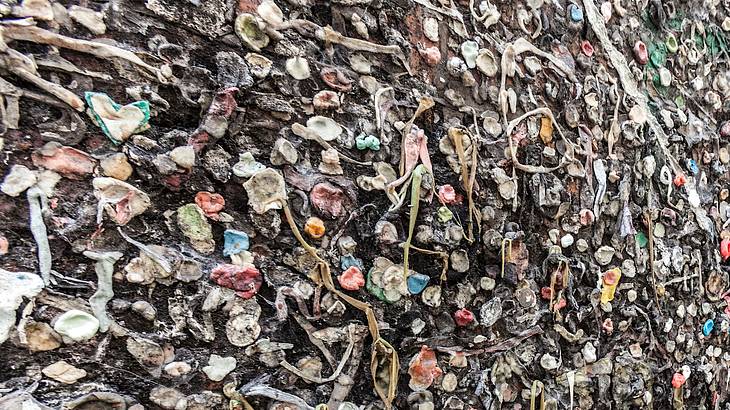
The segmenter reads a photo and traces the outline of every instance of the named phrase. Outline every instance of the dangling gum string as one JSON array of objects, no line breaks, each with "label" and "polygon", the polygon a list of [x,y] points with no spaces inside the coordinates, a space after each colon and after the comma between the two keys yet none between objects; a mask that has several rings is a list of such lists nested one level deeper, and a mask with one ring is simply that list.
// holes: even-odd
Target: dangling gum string
[{"label": "dangling gum string", "polygon": [[[443,264],[442,271],[440,277],[441,284],[442,283],[447,280],[448,262],[449,256],[445,252],[434,250],[430,250],[417,247],[415,245],[409,244],[409,248],[414,250],[425,254],[437,256],[441,258]],[[445,202],[437,194],[437,198],[443,207],[448,208]],[[414,230],[415,222],[412,226],[409,222],[409,238],[412,233],[413,228]],[[457,224],[461,227],[460,221],[458,221],[458,216],[454,214]],[[420,189],[418,195],[420,198]],[[407,271],[405,273],[407,276]]]},{"label": "dangling gum string", "polygon": [[678,387],[680,388],[674,388],[673,401],[673,405],[674,409],[679,410],[683,410],[684,408],[683,397],[683,386]]},{"label": "dangling gum string", "polygon": [[476,112],[473,107],[470,107],[472,112],[476,133],[476,138],[472,138],[472,155],[471,162],[472,166],[470,173],[468,184],[468,199],[470,211],[469,218],[469,227],[468,227],[470,235],[472,231],[472,213],[474,213],[476,220],[479,235],[481,235],[481,215],[473,201],[473,191],[476,180],[477,160],[478,150],[476,144],[481,137],[477,121]]},{"label": "dangling gum string", "polygon": [[501,277],[504,278],[505,266],[505,244],[509,242],[509,249],[508,247],[509,256],[510,260],[512,257],[511,249],[512,245],[512,240],[506,238],[502,240],[501,251]]},{"label": "dangling gum string", "polygon": [[[647,228],[647,235],[649,250],[649,258],[650,270],[652,277],[652,285],[653,285],[655,301],[657,309],[661,310],[659,302],[659,293],[657,285],[656,271],[654,261],[655,261],[654,244],[654,231],[652,218],[653,206],[652,195],[653,191],[652,184],[652,179],[648,178],[648,186],[646,203],[648,210],[643,214]],[[667,174],[666,167],[662,167],[660,174],[660,179],[668,179],[667,186],[668,184],[667,202],[670,206],[674,207],[670,200],[672,185],[671,175],[667,178]]]},{"label": "dangling gum string", "polygon": [[568,286],[570,270],[567,262],[560,260],[558,266],[551,276],[550,289],[550,306],[549,310],[553,311],[554,305],[555,285],[557,284],[556,277],[558,272],[562,271],[563,275],[562,282],[562,288],[558,296],[557,300],[559,300],[562,295],[563,290]]},{"label": "dangling gum string", "polygon": [[[479,220],[479,215],[473,200],[473,190],[476,176],[477,156],[476,138],[474,138],[468,130],[459,128],[453,128],[449,131],[449,135],[455,146],[461,170],[462,185],[467,193],[468,209],[468,229],[466,238],[470,243],[474,241],[473,230],[473,217],[476,216],[479,231],[481,232],[481,224]],[[463,134],[467,133],[471,142],[472,155],[471,153],[471,169],[468,169],[465,156],[465,151],[463,143]]]},{"label": "dangling gum string", "polygon": [[644,108],[647,114],[647,123],[649,127],[655,135],[660,149],[664,155],[671,168],[677,173],[682,171],[679,163],[669,150],[669,136],[666,134],[656,118],[650,110],[648,106],[648,98],[639,90],[637,85],[628,66],[625,56],[615,47],[610,38],[604,20],[601,15],[599,10],[593,0],[584,0],[584,11],[586,19],[603,48],[611,64],[616,70],[621,84],[625,93],[634,98],[637,103]]},{"label": "dangling gum string", "polygon": [[538,381],[534,380],[531,387],[530,407],[530,410],[535,410],[535,404],[537,385]]},{"label": "dangling gum string", "polygon": [[532,384],[531,391],[530,406],[530,410],[535,410],[536,403],[537,389],[538,383],[540,386],[540,405],[539,410],[545,410],[545,391],[544,384],[536,380],[534,380]]},{"label": "dangling gum string", "polygon": [[540,410],[545,410],[545,395],[544,384],[541,393],[540,406]]},{"label": "dangling gum string", "polygon": [[405,281],[407,279],[409,268],[409,252],[411,245],[412,238],[417,218],[419,208],[422,177],[424,172],[428,172],[427,168],[422,164],[419,164],[414,170],[412,174],[411,189],[411,207],[410,212],[408,236],[404,246],[404,263],[403,261],[404,268],[403,275]]},{"label": "dangling gum string", "polygon": [[[409,184],[411,183],[412,177],[420,159],[422,165],[425,166],[429,173],[433,176],[433,171],[432,166],[428,152],[427,143],[428,139],[423,131],[418,129],[415,125],[411,125],[411,130],[416,127],[416,135],[410,139],[406,137],[403,142],[404,146],[404,150],[401,156],[404,160],[405,168],[405,172],[397,179],[387,184],[385,190],[386,194],[393,204],[388,210],[388,212],[395,212],[401,207],[406,196]],[[431,185],[431,189],[428,194],[427,201],[431,202],[435,188]],[[402,185],[400,192],[396,195],[395,188]],[[412,148],[409,153],[409,143],[413,143]]]},{"label": "dangling gum string", "polygon": [[[373,340],[371,360],[371,372],[375,389],[378,394],[385,404],[388,409],[392,408],[391,404],[395,396],[398,379],[398,371],[400,364],[397,353],[393,347],[384,339],[380,337],[378,325],[373,311],[370,304],[361,301],[343,293],[335,287],[332,279],[330,267],[328,263],[318,255],[316,249],[307,243],[301,234],[295,222],[287,202],[280,201],[287,221],[291,229],[293,234],[300,244],[318,262],[319,276],[314,281],[321,283],[331,292],[341,298],[354,307],[364,312],[367,318],[369,330]],[[376,381],[376,374],[378,367],[377,354],[379,350],[386,352],[390,351],[390,366],[388,390],[387,393],[383,391]]]},{"label": "dangling gum string", "polygon": [[574,396],[575,376],[576,372],[574,370],[567,373],[567,379],[569,386],[570,401],[570,405],[569,410],[573,410],[574,402]]},{"label": "dangling gum string", "polygon": [[384,132],[382,128],[382,122],[383,120],[380,106],[382,94],[389,91],[393,91],[393,87],[386,87],[382,88],[375,92],[374,100],[376,119],[376,126],[379,132],[381,140],[383,138]]},{"label": "dangling gum string", "polygon": [[559,269],[555,271],[551,274],[550,285],[550,297],[549,310],[553,312],[553,307],[555,295],[556,274],[556,272],[560,269],[558,268]]},{"label": "dangling gum string", "polygon": [[444,252],[425,249],[419,248],[414,245],[410,245],[411,249],[425,254],[437,256],[441,258],[443,264],[442,271],[440,277],[440,281],[443,283],[447,278],[446,274],[448,270],[448,262],[449,256]]},{"label": "dangling gum string", "polygon": [[[419,99],[419,105],[416,110],[416,111],[412,117],[405,125],[402,132],[401,151],[403,153],[405,153],[406,147],[406,138],[412,127],[415,121],[422,113],[436,105],[431,97],[426,96]],[[400,175],[402,176],[406,173],[405,155],[402,154],[400,158],[399,167]]]}]

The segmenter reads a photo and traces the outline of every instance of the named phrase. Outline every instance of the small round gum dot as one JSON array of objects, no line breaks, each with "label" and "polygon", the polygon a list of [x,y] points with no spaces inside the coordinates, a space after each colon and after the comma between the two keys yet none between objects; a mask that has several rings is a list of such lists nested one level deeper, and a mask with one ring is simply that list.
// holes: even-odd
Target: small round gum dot
[{"label": "small round gum dot", "polygon": [[211,271],[211,279],[221,286],[235,290],[237,295],[245,299],[249,299],[255,295],[261,287],[263,280],[261,273],[255,266],[242,266],[230,264],[220,264]]},{"label": "small round gum dot", "polygon": [[673,34],[670,33],[667,38],[665,42],[665,46],[666,45],[669,52],[673,53],[677,51],[679,46],[678,45],[676,38]]},{"label": "small round gum dot", "polygon": [[648,62],[648,52],[645,43],[639,40],[635,44],[634,48],[634,52],[635,58],[638,63],[643,65]]},{"label": "small round gum dot", "polygon": [[684,185],[687,181],[687,180],[684,174],[679,174],[674,178],[673,182],[675,186],[680,187]]},{"label": "small round gum dot", "polygon": [[675,372],[672,378],[672,385],[675,389],[679,389],[680,388],[685,384],[686,380],[685,376],[681,373],[679,372]]},{"label": "small round gum dot", "polygon": [[595,217],[594,213],[590,210],[588,209],[584,209],[579,212],[580,221],[581,225],[586,226],[593,224]]},{"label": "small round gum dot", "polygon": [[439,187],[438,191],[438,195],[442,202],[446,204],[456,204],[462,201],[461,199],[454,189],[450,184],[446,184]]},{"label": "small round gum dot", "polygon": [[704,324],[702,328],[703,335],[706,337],[710,336],[711,333],[714,328],[714,320],[710,319],[708,319]]},{"label": "small round gum dot", "polygon": [[611,269],[604,274],[603,279],[603,283],[608,286],[614,286],[617,284],[619,277],[620,272],[616,269]]},{"label": "small round gum dot", "polygon": [[542,287],[541,290],[541,297],[546,300],[548,300],[551,298],[552,294],[552,289],[549,287]]},{"label": "small round gum dot", "polygon": [[366,283],[363,275],[361,270],[356,266],[351,266],[342,273],[342,274],[338,276],[338,282],[340,283],[341,287],[347,290],[356,291],[363,287]]},{"label": "small round gum dot", "polygon": [[206,215],[216,214],[224,209],[225,204],[225,200],[223,196],[219,194],[202,191],[196,194],[195,199],[195,203],[203,210]]},{"label": "small round gum dot", "polygon": [[611,318],[606,318],[602,324],[602,328],[606,333],[610,334],[613,332],[614,328],[613,322]]},{"label": "small round gum dot", "polygon": [[461,308],[463,309],[457,310],[454,314],[454,318],[457,325],[463,327],[467,326],[475,320],[474,314],[469,310],[465,308]]},{"label": "small round gum dot", "polygon": [[584,40],[581,44],[581,48],[583,53],[588,57],[592,56],[594,52],[594,49],[590,42],[586,40]]},{"label": "small round gum dot", "polygon": [[324,236],[326,230],[325,229],[324,223],[320,218],[314,217],[310,217],[305,224],[304,230],[311,238],[318,239]]}]

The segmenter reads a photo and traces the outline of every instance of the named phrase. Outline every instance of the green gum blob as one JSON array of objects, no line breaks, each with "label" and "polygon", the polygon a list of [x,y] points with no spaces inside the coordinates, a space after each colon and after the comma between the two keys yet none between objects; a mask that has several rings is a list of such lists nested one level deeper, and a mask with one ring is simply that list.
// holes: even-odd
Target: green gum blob
[{"label": "green gum blob", "polygon": [[362,133],[356,137],[356,146],[358,150],[370,149],[377,152],[380,148],[380,141],[377,137],[363,133]]},{"label": "green gum blob", "polygon": [[445,223],[452,219],[453,218],[453,214],[447,207],[443,206],[439,208],[437,212],[438,218],[441,223]]},{"label": "green gum blob", "polygon": [[667,37],[665,41],[665,44],[668,52],[674,53],[677,52],[678,48],[679,48],[676,37],[672,34],[670,33]]},{"label": "green gum blob", "polygon": [[366,288],[368,291],[370,293],[381,301],[385,301],[385,298],[383,289],[373,283],[372,279],[372,275],[375,268],[371,268],[367,275],[366,282]]},{"label": "green gum blob", "polygon": [[212,238],[212,229],[205,217],[196,204],[187,204],[177,209],[177,219],[179,227],[188,238],[195,240],[203,241]]}]

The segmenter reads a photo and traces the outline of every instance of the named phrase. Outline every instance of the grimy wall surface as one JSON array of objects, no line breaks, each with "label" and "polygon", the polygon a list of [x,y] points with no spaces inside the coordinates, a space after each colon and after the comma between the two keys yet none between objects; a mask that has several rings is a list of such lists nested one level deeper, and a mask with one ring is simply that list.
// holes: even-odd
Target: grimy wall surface
[{"label": "grimy wall surface", "polygon": [[730,256],[728,185],[730,3],[717,1],[475,0],[0,0],[0,409],[330,409],[728,409],[730,303],[727,260]]}]

